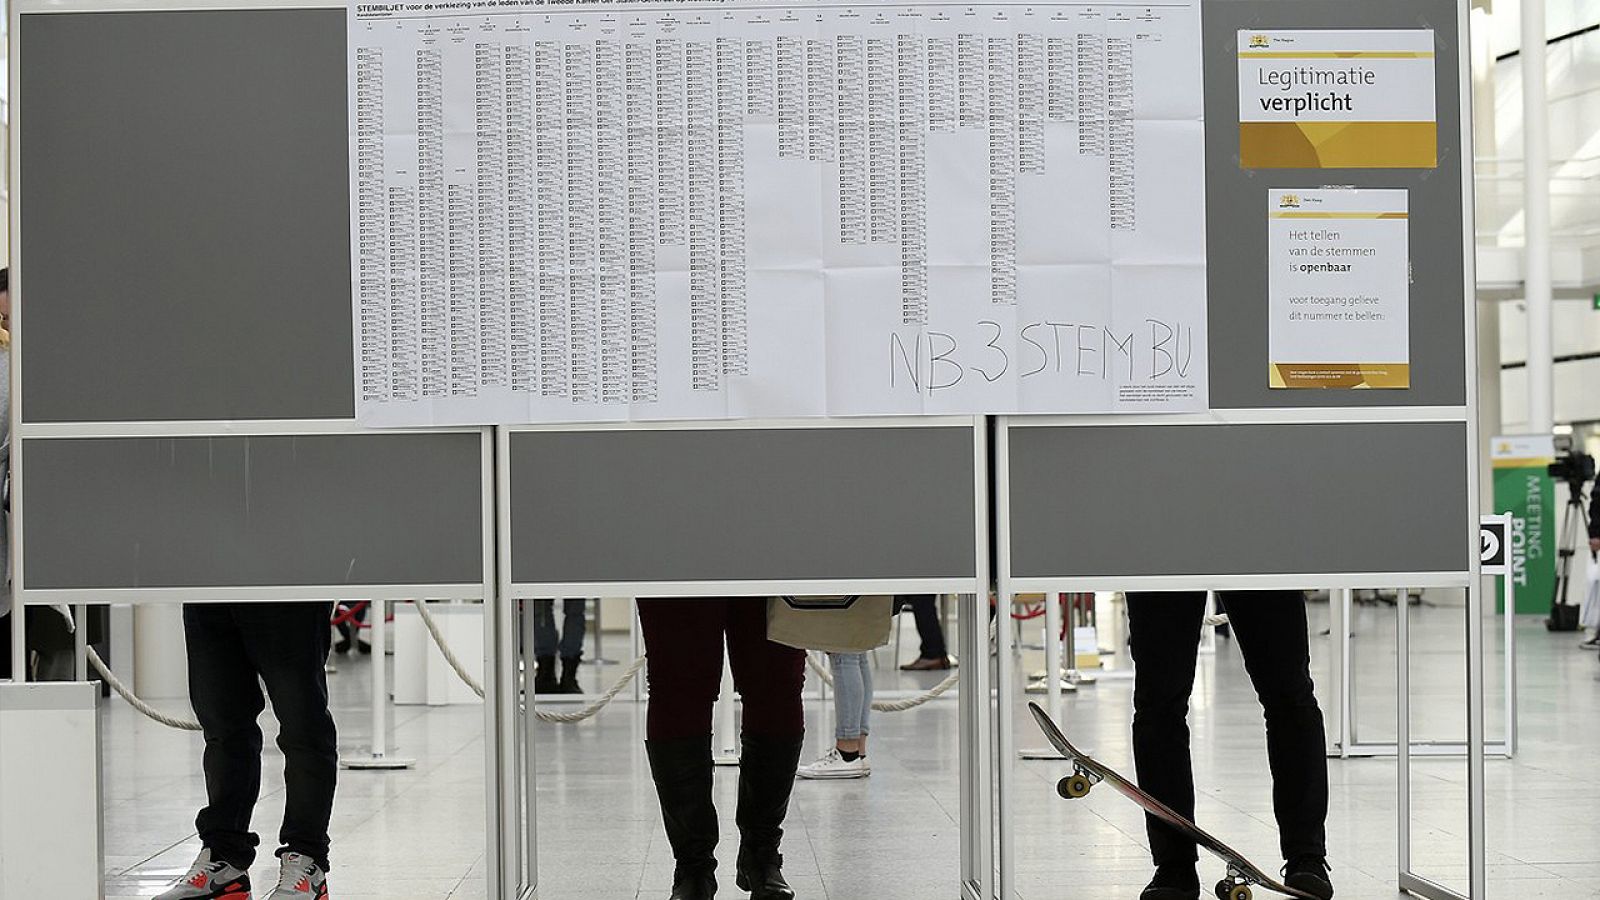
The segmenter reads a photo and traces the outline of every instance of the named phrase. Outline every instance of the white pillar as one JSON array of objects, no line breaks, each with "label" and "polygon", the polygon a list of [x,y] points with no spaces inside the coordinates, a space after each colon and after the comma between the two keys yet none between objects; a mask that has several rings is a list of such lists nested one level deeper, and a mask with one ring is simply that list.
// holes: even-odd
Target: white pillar
[{"label": "white pillar", "polygon": [[186,654],[183,631],[181,604],[145,603],[134,606],[134,692],[144,699],[184,699],[188,698]]},{"label": "white pillar", "polygon": [[1526,0],[1521,4],[1525,193],[1525,295],[1528,314],[1527,374],[1529,397],[1529,433],[1546,434],[1554,427],[1553,382],[1550,183],[1550,159],[1547,88],[1547,54],[1545,2]]}]

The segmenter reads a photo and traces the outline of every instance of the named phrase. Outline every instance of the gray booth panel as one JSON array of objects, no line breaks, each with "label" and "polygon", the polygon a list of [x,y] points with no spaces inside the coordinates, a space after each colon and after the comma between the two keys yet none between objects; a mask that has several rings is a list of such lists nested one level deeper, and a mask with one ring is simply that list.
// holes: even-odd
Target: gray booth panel
[{"label": "gray booth panel", "polygon": [[483,433],[423,433],[408,434],[65,439],[30,439],[23,441],[23,574],[26,590],[72,589],[390,584],[473,584],[484,580]]},{"label": "gray booth panel", "polygon": [[290,419],[333,419],[353,417],[352,318],[350,296],[344,13],[343,9],[41,14],[21,16],[16,103],[21,165],[19,251],[23,415],[28,422]]},{"label": "gray booth panel", "polygon": [[1018,577],[1466,572],[1469,567],[1466,448],[1468,427],[1460,423],[1382,423],[1325,425],[1295,424],[1200,426],[1021,427],[1010,430],[1012,574]]},{"label": "gray booth panel", "polygon": [[[1471,312],[1475,286],[1465,284],[1463,182],[1456,0],[1203,0],[1206,131],[1210,401],[1213,408],[1423,406],[1465,405],[1466,317]],[[1269,387],[1267,292],[1267,192],[1274,188],[1312,188],[1330,185],[1409,189],[1412,273],[1410,314],[1412,386],[1409,390],[1274,390]],[[1436,98],[1440,156],[1436,170],[1335,169],[1315,170],[1241,170],[1239,166],[1237,30],[1244,29],[1434,29]]]},{"label": "gray booth panel", "polygon": [[735,429],[566,432],[515,432],[510,436],[512,576],[517,583],[967,577],[976,576],[974,432],[962,427],[896,428],[838,428],[757,430]]}]

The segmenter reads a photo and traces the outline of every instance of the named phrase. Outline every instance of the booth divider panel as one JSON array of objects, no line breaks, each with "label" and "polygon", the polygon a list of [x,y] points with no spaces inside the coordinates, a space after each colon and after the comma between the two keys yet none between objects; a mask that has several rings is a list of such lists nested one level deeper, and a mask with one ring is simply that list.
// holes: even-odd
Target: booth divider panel
[{"label": "booth divider panel", "polygon": [[444,433],[33,439],[23,441],[26,479],[22,518],[25,588],[30,590],[325,585],[473,584],[484,581],[483,432]]},{"label": "booth divider panel", "polygon": [[[1056,577],[1467,572],[1471,550],[1462,523],[1470,521],[1466,496],[1465,423],[1372,423],[1325,425],[1306,424],[1071,427],[1014,427],[1009,431],[1012,574],[1017,577]],[[1312,576],[1305,587],[1320,587]]]},{"label": "booth divider panel", "polygon": [[835,428],[644,430],[514,432],[510,435],[512,580],[518,583],[975,577],[975,439],[971,427],[845,427]]}]

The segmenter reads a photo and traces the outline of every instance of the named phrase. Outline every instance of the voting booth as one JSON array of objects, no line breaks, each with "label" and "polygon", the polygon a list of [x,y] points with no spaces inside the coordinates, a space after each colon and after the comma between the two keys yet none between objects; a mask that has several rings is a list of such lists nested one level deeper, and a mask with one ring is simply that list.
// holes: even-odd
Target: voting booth
[{"label": "voting booth", "polygon": [[[1157,417],[1002,417],[995,449],[999,591],[1102,590],[1398,588],[1453,588],[1465,590],[1468,897],[1484,897],[1483,593],[1476,552],[1477,468],[1472,191],[1466,3],[1450,2],[1214,0],[1203,4],[1210,406],[1207,414]],[[1432,115],[1395,111],[1385,126],[1356,122],[1371,106],[1328,113],[1322,125],[1275,122],[1261,96],[1303,97],[1303,88],[1287,89],[1291,68],[1373,67],[1399,94],[1417,93],[1419,72]],[[1294,312],[1322,310],[1331,324],[1375,307],[1325,301],[1382,297],[1379,283],[1322,288],[1302,270],[1379,260],[1395,252],[1409,327],[1367,333],[1380,354],[1353,365],[1337,357],[1293,358],[1298,350],[1358,351]],[[1410,718],[1406,603],[1401,599],[1399,660],[1400,888],[1425,897],[1461,896],[1411,862]],[[1010,705],[1001,704],[1001,811],[1017,801]],[[1000,878],[1005,896],[1016,838],[1002,828]],[[1015,690],[1003,665],[999,677],[1002,697]],[[1346,101],[1344,88],[1317,91]],[[1347,93],[1371,103],[1359,85]]]},{"label": "voting booth", "polygon": [[[998,627],[999,666],[988,666],[988,596],[1059,590],[1442,587],[1466,589],[1472,898],[1484,897],[1481,598],[1476,560],[1471,195],[1464,0],[1186,0],[1162,5],[674,4],[380,3],[262,0],[201,9],[192,3],[18,0],[11,14],[15,582],[21,603],[450,598],[484,600],[488,896],[521,899],[539,890],[532,716],[518,696],[533,599],[579,596],[671,597],[934,592],[960,594],[961,895],[974,900],[1016,896],[1013,635]],[[1430,897],[1459,896],[1412,868],[1402,843],[1400,887]],[[1330,82],[1304,61],[1364,60]],[[1402,836],[1411,745],[1401,716]]]}]

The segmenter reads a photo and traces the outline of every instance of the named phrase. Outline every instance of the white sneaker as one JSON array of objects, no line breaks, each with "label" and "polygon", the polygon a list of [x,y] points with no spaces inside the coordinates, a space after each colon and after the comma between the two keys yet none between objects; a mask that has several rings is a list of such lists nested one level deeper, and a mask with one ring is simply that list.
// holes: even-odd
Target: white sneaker
[{"label": "white sneaker", "polygon": [[222,861],[213,861],[211,849],[203,849],[190,869],[169,889],[157,896],[154,900],[251,900],[249,876],[247,872]]},{"label": "white sneaker", "polygon": [[846,761],[838,749],[834,748],[818,760],[797,770],[798,777],[806,779],[852,779],[870,776],[871,769],[865,756],[859,756],[855,761]]},{"label": "white sneaker", "polygon": [[283,854],[280,858],[280,876],[276,887],[265,900],[329,900],[326,873],[308,856],[292,852]]}]

